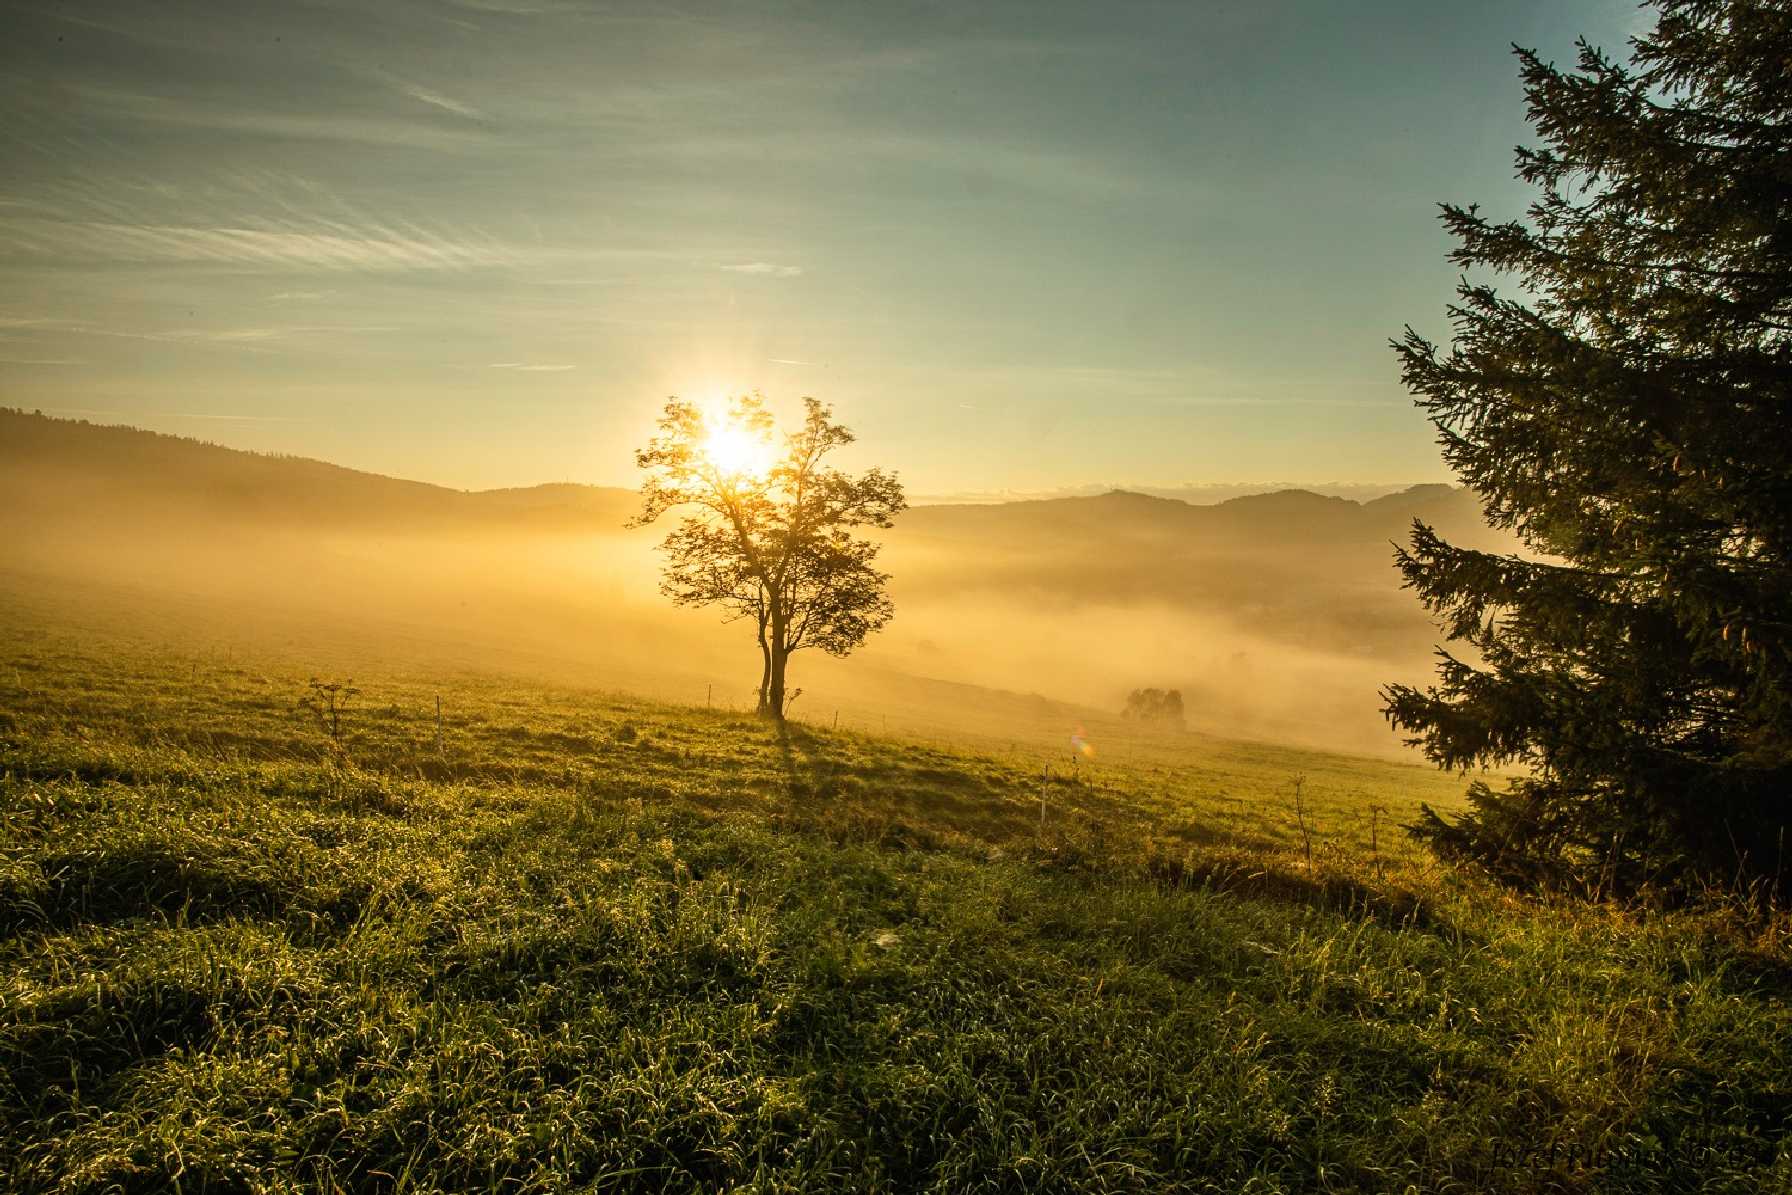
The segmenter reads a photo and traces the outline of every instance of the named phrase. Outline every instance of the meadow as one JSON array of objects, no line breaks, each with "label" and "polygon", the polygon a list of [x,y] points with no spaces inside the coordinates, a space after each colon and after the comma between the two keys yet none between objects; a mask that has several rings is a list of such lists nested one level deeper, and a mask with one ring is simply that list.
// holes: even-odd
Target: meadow
[{"label": "meadow", "polygon": [[0,632],[0,1174],[17,1191],[507,1190],[1364,1191],[1759,1191],[1792,1189],[1792,931],[1785,917],[1731,904],[1665,913],[1518,900],[1435,864],[1396,831],[1420,799],[1448,803],[1463,783],[1417,766],[1167,732],[1092,730],[1110,748],[1077,764],[1041,730],[986,726],[964,743],[796,723],[783,732],[750,716],[469,671],[324,662],[323,680],[355,679],[339,733],[302,707],[316,663],[299,650],[157,642],[14,610]]}]

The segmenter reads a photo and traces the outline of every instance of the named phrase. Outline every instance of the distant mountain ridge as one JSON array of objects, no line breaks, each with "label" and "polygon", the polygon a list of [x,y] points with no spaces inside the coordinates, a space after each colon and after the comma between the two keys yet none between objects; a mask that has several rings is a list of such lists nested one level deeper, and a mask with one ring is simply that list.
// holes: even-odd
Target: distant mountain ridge
[{"label": "distant mountain ridge", "polygon": [[0,410],[0,493],[52,515],[48,505],[61,501],[112,501],[126,508],[202,506],[218,513],[283,522],[423,525],[494,521],[567,525],[600,520],[612,526],[627,517],[637,500],[631,490],[566,483],[469,492],[362,471],[303,457],[257,453],[142,429],[55,418],[12,410]]},{"label": "distant mountain ridge", "polygon": [[1501,548],[1512,547],[1510,537],[1487,528],[1478,498],[1468,489],[1439,484],[1424,484],[1365,502],[1295,489],[1233,498],[1217,504],[1201,505],[1119,489],[1098,496],[1028,500],[1009,503],[915,507],[903,515],[900,526],[905,533],[956,540],[998,535],[1014,545],[1033,543],[1048,550],[1074,538],[1101,542],[1112,538],[1178,540],[1193,538],[1244,548],[1277,544],[1384,544],[1391,539],[1405,541],[1415,517],[1436,527],[1455,542]]},{"label": "distant mountain ridge", "polygon": [[[636,511],[634,490],[566,482],[471,492],[363,471],[308,458],[253,452],[163,433],[0,408],[0,494],[17,509],[52,517],[58,504],[94,502],[142,515],[170,506],[280,522],[411,526],[495,524],[541,528],[615,530]],[[1240,496],[1209,505],[1122,489],[1087,497],[1053,497],[994,503],[947,503],[912,507],[898,523],[901,534],[960,539],[998,534],[1017,546],[1039,538],[1061,544],[1067,538],[1194,536],[1225,541],[1381,541],[1403,537],[1415,516],[1469,539],[1483,539],[1478,501],[1464,488],[1426,483],[1364,502],[1297,489]]]},{"label": "distant mountain ridge", "polygon": [[1190,482],[1175,484],[1131,482],[1080,485],[1036,490],[965,491],[919,494],[912,497],[920,505],[983,505],[1032,500],[1097,496],[1117,489],[1156,497],[1176,499],[1195,505],[1215,505],[1235,498],[1294,489],[1365,503],[1387,495],[1403,492],[1421,483],[1410,480],[1395,482],[1327,482],[1270,478],[1253,482],[1201,483]]}]

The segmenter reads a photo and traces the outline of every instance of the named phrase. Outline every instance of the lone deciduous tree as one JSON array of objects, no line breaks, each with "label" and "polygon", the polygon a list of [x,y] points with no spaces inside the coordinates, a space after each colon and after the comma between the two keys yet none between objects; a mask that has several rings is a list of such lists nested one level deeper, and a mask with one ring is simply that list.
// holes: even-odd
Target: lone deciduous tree
[{"label": "lone deciduous tree", "polygon": [[873,566],[881,545],[854,534],[861,527],[887,528],[907,504],[896,476],[874,467],[855,477],[827,465],[829,455],[855,438],[833,419],[830,406],[806,397],[801,425],[780,437],[762,396],[749,393],[710,411],[676,397],[667,401],[655,436],[635,457],[646,476],[642,486],[643,509],[632,525],[647,526],[677,507],[690,511],[661,543],[667,562],[661,588],[677,605],[719,605],[728,619],[753,619],[762,658],[758,712],[781,722],[794,693],[787,686],[788,659],[797,650],[815,646],[834,656],[845,656],[893,616],[886,575]]},{"label": "lone deciduous tree", "polygon": [[1447,461],[1482,498],[1491,523],[1518,531],[1535,554],[1504,558],[1451,546],[1421,524],[1398,561],[1408,583],[1470,652],[1444,653],[1436,687],[1389,687],[1386,714],[1442,766],[1518,763],[1525,773],[1499,790],[1476,782],[1468,814],[1449,822],[1426,809],[1419,834],[1516,882],[1573,882],[1597,891],[1790,881],[1783,856],[1792,818],[1792,5],[1783,0],[1662,0],[1654,32],[1634,39],[1628,65],[1583,42],[1573,71],[1519,50],[1531,121],[1545,144],[1518,151],[1517,174],[1539,190],[1526,221],[1492,222],[1472,208],[1444,207],[1457,265],[1516,278],[1516,295],[1497,294],[1485,275],[1465,279],[1450,313],[1455,343],[1444,353],[1409,328],[1397,347],[1405,383],[1432,417]]}]

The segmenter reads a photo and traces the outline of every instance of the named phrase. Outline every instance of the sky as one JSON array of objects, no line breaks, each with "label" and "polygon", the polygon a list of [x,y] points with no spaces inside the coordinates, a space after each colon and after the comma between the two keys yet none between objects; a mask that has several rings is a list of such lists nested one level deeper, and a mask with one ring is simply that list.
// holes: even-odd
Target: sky
[{"label": "sky", "polygon": [[1478,202],[1493,215],[1521,215],[1528,194],[1512,177],[1512,146],[1529,140],[1512,42],[1569,61],[1577,34],[1617,50],[1641,21],[1631,0],[1186,0],[1176,3],[864,3],[602,4],[563,0],[363,0],[0,4],[0,404],[298,455],[469,489],[563,481],[633,485],[632,456],[665,399],[761,389],[777,406],[819,396],[859,435],[858,459],[896,469],[915,493],[1036,492],[1093,484],[1447,481],[1429,426],[1400,386],[1389,342],[1407,324],[1441,337],[1456,277],[1435,204]]}]

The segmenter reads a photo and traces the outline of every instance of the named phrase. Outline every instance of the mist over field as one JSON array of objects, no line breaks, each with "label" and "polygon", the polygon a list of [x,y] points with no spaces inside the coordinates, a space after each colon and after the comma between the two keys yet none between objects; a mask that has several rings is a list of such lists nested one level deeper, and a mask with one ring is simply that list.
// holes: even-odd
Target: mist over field
[{"label": "mist over field", "polygon": [[[98,610],[130,611],[146,635],[162,623],[220,642],[355,642],[390,663],[448,663],[724,706],[751,704],[755,659],[750,626],[720,624],[713,611],[672,609],[658,593],[660,528],[627,529],[639,501],[630,490],[564,485],[469,493],[370,475],[304,460],[259,456],[138,431],[7,413],[0,421],[0,497],[11,591],[75,595]],[[1425,678],[1437,633],[1390,566],[1392,545],[1418,516],[1462,542],[1499,546],[1466,491],[1426,485],[1363,502],[1290,490],[1201,505],[1131,492],[996,504],[916,506],[884,538],[897,618],[846,665],[810,651],[793,663],[797,718],[902,719],[948,733],[1001,703],[1018,710],[1048,703],[1114,714],[1134,687],[1181,688],[1192,729],[1386,754],[1402,750],[1377,713],[1380,685]]]}]

